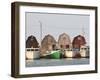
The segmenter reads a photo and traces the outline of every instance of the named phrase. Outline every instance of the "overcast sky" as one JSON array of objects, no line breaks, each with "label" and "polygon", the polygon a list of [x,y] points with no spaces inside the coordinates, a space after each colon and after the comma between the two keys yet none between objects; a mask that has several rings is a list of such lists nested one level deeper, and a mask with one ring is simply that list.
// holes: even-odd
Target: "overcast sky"
[{"label": "overcast sky", "polygon": [[83,15],[67,14],[52,14],[48,13],[50,14],[46,13],[33,13],[35,12],[31,13],[27,12],[25,15],[26,20],[25,24],[26,22],[26,40],[28,36],[33,35],[37,38],[38,42],[40,42],[40,36],[41,32],[40,31],[40,21],[42,24],[42,39],[43,39],[45,35],[49,34],[53,35],[53,36],[57,41],[60,34],[65,33],[69,35],[71,39],[71,42],[75,36],[82,34],[83,30],[84,31],[86,40],[88,45],[89,43],[89,25],[90,27],[89,23],[90,19],[89,21],[89,15]]}]

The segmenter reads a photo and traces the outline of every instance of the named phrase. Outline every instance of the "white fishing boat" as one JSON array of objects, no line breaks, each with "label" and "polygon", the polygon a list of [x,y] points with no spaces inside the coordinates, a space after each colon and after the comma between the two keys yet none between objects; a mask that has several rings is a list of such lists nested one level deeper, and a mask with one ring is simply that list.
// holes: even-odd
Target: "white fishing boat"
[{"label": "white fishing boat", "polygon": [[73,57],[73,53],[72,49],[68,49],[64,50],[64,57],[68,58],[72,58]]},{"label": "white fishing boat", "polygon": [[72,58],[73,56],[73,51],[71,50],[65,50],[65,54],[64,55],[67,59],[67,57]]},{"label": "white fishing boat", "polygon": [[40,58],[39,48],[26,48],[26,58],[27,60],[31,60]]},{"label": "white fishing boat", "polygon": [[80,51],[81,57],[86,57],[86,46],[81,46]]},{"label": "white fishing boat", "polygon": [[81,58],[81,55],[79,49],[66,49],[64,50],[65,52],[64,56],[67,58]]},{"label": "white fishing boat", "polygon": [[89,57],[89,47],[87,46],[81,46],[80,51],[81,56],[87,58],[85,57]]}]

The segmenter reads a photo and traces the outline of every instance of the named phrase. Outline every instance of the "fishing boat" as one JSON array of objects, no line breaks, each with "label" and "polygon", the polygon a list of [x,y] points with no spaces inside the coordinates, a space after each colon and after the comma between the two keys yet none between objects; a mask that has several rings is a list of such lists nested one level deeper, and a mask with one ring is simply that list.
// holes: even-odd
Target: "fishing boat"
[{"label": "fishing boat", "polygon": [[89,56],[89,47],[85,46],[81,46],[80,51],[81,56],[84,58],[88,58]]},{"label": "fishing boat", "polygon": [[64,52],[64,57],[67,58],[81,58],[80,50],[78,48],[75,48],[71,49],[65,49]]},{"label": "fishing boat", "polygon": [[72,58],[73,57],[73,53],[72,49],[65,49],[64,52],[64,57],[67,58]]},{"label": "fishing boat", "polygon": [[50,51],[46,51],[48,52],[44,54],[44,58],[49,59],[60,59],[61,57],[61,51],[59,50],[54,50]]},{"label": "fishing boat", "polygon": [[80,49],[78,48],[73,48],[73,58],[81,58]]},{"label": "fishing boat", "polygon": [[26,58],[27,60],[31,60],[40,58],[39,49],[40,48],[26,48]]},{"label": "fishing boat", "polygon": [[59,50],[55,51],[57,50],[53,51],[52,50],[50,55],[51,59],[60,59],[61,55],[61,51]]},{"label": "fishing boat", "polygon": [[80,51],[81,57],[85,58],[86,56],[86,47],[85,46],[81,46]]}]

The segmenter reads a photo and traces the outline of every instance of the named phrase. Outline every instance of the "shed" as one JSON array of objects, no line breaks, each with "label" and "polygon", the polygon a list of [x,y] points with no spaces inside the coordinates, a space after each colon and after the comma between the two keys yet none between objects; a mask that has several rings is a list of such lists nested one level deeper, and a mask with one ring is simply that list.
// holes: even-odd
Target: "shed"
[{"label": "shed", "polygon": [[79,35],[75,37],[74,38],[72,42],[73,48],[79,48],[87,43],[86,42],[86,41],[84,36],[80,35]]},{"label": "shed", "polygon": [[39,44],[35,36],[31,35],[31,37],[30,35],[26,41],[26,48],[39,48]]},{"label": "shed", "polygon": [[58,43],[60,49],[63,48],[63,49],[70,48],[71,43],[70,36],[65,33],[62,33],[60,36],[59,34]]},{"label": "shed", "polygon": [[52,35],[49,34],[45,36],[42,41],[41,44],[40,53],[42,54],[47,52],[45,51],[50,51],[56,49],[56,41]]}]

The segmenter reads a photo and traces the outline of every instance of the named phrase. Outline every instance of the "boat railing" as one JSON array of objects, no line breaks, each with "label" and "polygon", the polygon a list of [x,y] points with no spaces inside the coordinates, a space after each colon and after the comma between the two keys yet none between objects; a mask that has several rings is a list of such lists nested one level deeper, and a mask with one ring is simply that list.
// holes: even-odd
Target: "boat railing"
[{"label": "boat railing", "polygon": [[39,51],[39,48],[26,48],[26,51]]},{"label": "boat railing", "polygon": [[67,48],[69,49],[64,49],[64,51],[77,51],[84,50],[88,50],[90,48]]}]

